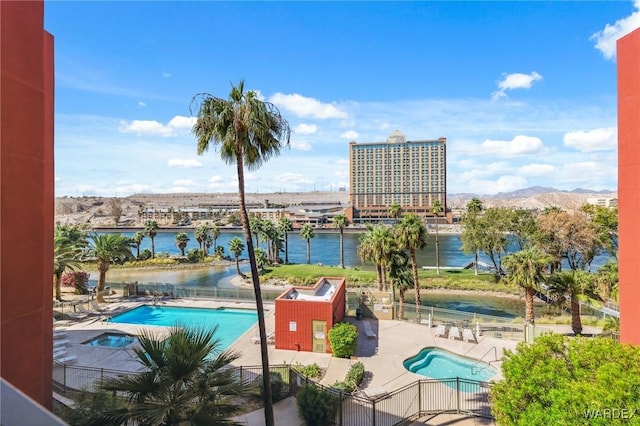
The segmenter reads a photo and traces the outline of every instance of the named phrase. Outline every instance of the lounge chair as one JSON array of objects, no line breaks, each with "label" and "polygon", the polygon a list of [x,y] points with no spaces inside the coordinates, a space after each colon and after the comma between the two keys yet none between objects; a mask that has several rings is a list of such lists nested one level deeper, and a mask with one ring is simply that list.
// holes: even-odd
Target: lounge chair
[{"label": "lounge chair", "polygon": [[68,333],[66,331],[58,330],[54,330],[53,334],[53,338],[55,339],[59,339],[67,337]]},{"label": "lounge chair", "polygon": [[90,303],[94,310],[101,313],[106,311],[108,309],[104,308],[100,307],[100,306],[96,300],[91,300]]},{"label": "lounge chair", "polygon": [[[271,344],[275,343],[275,332],[271,332],[267,333],[266,337],[267,341],[267,344]],[[260,344],[260,336],[258,335],[254,335],[256,336],[251,337],[251,343],[256,344]]]},{"label": "lounge chair", "polygon": [[462,330],[463,335],[463,339],[464,341],[476,343],[476,339],[471,329],[466,328]]},{"label": "lounge chair", "polygon": [[53,345],[54,348],[59,348],[64,346],[71,341],[67,339],[60,339],[58,340],[54,340]]},{"label": "lounge chair", "polygon": [[447,336],[447,330],[446,326],[441,324],[437,326],[435,331],[434,333],[434,337],[441,337],[446,338]]},{"label": "lounge chair", "polygon": [[62,348],[63,349],[56,349],[53,353],[53,359],[56,360],[63,358],[68,355],[66,349]]},{"label": "lounge chair", "polygon": [[365,335],[369,338],[375,338],[377,337],[376,334],[373,329],[370,322],[368,321],[364,321],[363,324],[363,328]]},{"label": "lounge chair", "polygon": [[382,387],[380,386],[376,386],[378,387],[373,387],[365,389],[362,390],[362,392],[368,399],[372,400],[376,400],[385,398],[389,397],[389,395],[387,391]]},{"label": "lounge chair", "polygon": [[461,340],[461,334],[459,328],[455,326],[451,326],[449,332],[449,339],[457,340]]},{"label": "lounge chair", "polygon": [[56,361],[63,364],[74,362],[77,358],[77,356],[75,355],[67,355],[67,356],[54,360]]}]

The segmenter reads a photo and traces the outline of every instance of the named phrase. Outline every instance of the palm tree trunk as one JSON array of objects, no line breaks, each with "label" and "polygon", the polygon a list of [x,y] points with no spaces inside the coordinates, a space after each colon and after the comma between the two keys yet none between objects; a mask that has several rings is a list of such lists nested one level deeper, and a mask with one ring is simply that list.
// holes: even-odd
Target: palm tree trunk
[{"label": "palm tree trunk", "polygon": [[240,211],[250,264],[252,282],[254,289],[259,329],[261,352],[263,387],[263,396],[265,423],[266,426],[275,426],[273,411],[272,393],[269,366],[266,327],[264,315],[264,311],[258,272],[252,240],[248,214],[246,208],[245,196],[242,147],[240,143],[236,141],[236,159],[238,182]]},{"label": "palm tree trunk", "polygon": [[310,239],[307,239],[306,244],[307,242],[306,246],[307,260],[307,264],[310,264]]},{"label": "palm tree trunk", "polygon": [[99,278],[96,289],[96,299],[98,303],[103,303],[104,301],[104,289],[106,278],[106,272],[105,268],[101,265],[98,265],[99,274]]},{"label": "palm tree trunk", "polygon": [[154,236],[150,236],[151,242],[151,248],[152,258],[155,258],[155,251]]},{"label": "palm tree trunk", "polygon": [[399,305],[399,318],[400,320],[404,319],[404,310],[405,296],[405,292],[404,290],[400,290],[399,293],[399,300],[400,298]]},{"label": "palm tree trunk", "polygon": [[570,297],[571,312],[572,322],[571,321],[573,333],[577,335],[582,333],[582,327],[580,313],[580,307],[579,300],[575,292],[571,292]]},{"label": "palm tree trunk", "polygon": [[344,263],[344,240],[343,231],[341,227],[340,232],[340,265],[343,270],[345,268]]},{"label": "palm tree trunk", "polygon": [[285,241],[285,264],[287,264],[289,263],[288,256],[288,232],[285,231],[284,233]]},{"label": "palm tree trunk", "polygon": [[385,264],[381,264],[381,276],[382,286],[382,290],[387,291],[387,282],[386,277],[387,279],[387,273]]},{"label": "palm tree trunk", "polygon": [[478,275],[478,250],[475,250],[475,263],[474,265],[475,275]]},{"label": "palm tree trunk", "polygon": [[416,315],[416,320],[419,322],[421,318],[421,305],[420,290],[420,286],[418,277],[417,264],[415,252],[415,249],[411,248],[410,251],[410,257],[412,265],[412,270],[414,282],[415,293]]},{"label": "palm tree trunk", "polygon": [[439,250],[438,229],[438,218],[436,215],[435,240],[435,246],[436,264],[436,268],[437,274],[440,274],[439,254]]},{"label": "palm tree trunk", "polygon": [[535,324],[534,303],[534,289],[531,287],[526,287],[525,292],[525,321],[531,324]]},{"label": "palm tree trunk", "polygon": [[378,263],[377,265],[376,263],[377,281],[377,285],[378,291],[382,291],[382,265]]},{"label": "palm tree trunk", "polygon": [[136,258],[139,258],[140,256],[140,245],[138,242],[136,245],[137,252],[136,253]]},{"label": "palm tree trunk", "polygon": [[58,273],[54,274],[54,280],[55,294],[56,300],[61,301],[62,301],[61,292],[61,279],[62,273]]}]

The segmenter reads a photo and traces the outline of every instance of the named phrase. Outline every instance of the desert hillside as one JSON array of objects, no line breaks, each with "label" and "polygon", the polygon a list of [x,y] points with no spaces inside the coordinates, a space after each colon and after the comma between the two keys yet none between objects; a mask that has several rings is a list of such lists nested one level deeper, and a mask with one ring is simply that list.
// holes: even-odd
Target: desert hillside
[{"label": "desert hillside", "polygon": [[[144,208],[164,208],[183,209],[222,205],[236,205],[238,198],[236,193],[183,193],[181,194],[140,194],[119,198],[89,197],[56,197],[55,216],[56,223],[67,224],[88,223],[92,226],[110,226],[114,225],[113,209],[119,206],[121,213],[119,224],[129,226],[141,226],[138,212]],[[466,205],[474,196],[480,199],[485,207],[508,207],[530,209],[543,209],[550,206],[556,206],[565,210],[574,210],[586,203],[588,198],[596,197],[605,198],[616,197],[616,193],[570,192],[553,190],[548,192],[535,192],[528,194],[524,191],[487,196],[480,196],[472,194],[452,194],[448,196],[447,206],[456,214],[465,209]],[[317,192],[284,193],[257,193],[246,194],[246,201],[249,206],[264,208],[266,206],[287,206],[309,204],[340,204],[346,207],[350,201],[348,192]]]}]

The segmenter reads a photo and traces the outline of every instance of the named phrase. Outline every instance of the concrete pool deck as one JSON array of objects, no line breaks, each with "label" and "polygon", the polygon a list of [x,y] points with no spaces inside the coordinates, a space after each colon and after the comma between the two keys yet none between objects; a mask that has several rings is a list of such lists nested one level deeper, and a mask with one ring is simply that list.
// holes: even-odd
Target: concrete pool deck
[{"label": "concrete pool deck", "polygon": [[[269,364],[316,364],[326,372],[320,382],[325,386],[343,380],[352,363],[359,361],[364,363],[366,378],[361,387],[363,391],[381,389],[390,392],[425,377],[408,371],[402,365],[404,360],[415,355],[424,347],[433,346],[461,355],[490,362],[500,371],[501,361],[495,362],[495,356],[501,357],[504,349],[514,350],[518,342],[487,336],[479,336],[476,344],[434,336],[436,328],[421,324],[390,320],[367,319],[360,321],[353,318],[347,318],[359,328],[359,338],[355,356],[351,359],[333,358],[331,354],[303,352],[275,349],[274,345],[269,345]],[[65,339],[70,340],[65,346],[67,352],[76,356],[73,366],[86,366],[134,372],[141,368],[131,348],[105,348],[89,347],[81,343],[108,331],[138,334],[144,329],[152,329],[159,333],[167,333],[168,327],[108,323],[104,320],[108,317],[144,304],[150,304],[151,300],[135,300],[104,304],[108,311],[96,314],[86,319],[67,322],[56,326],[57,330],[66,330]],[[228,348],[239,353],[240,357],[233,364],[239,366],[261,366],[260,345],[251,342],[253,336],[257,335],[258,327],[256,323]],[[158,302],[161,306],[174,306],[210,308],[224,307],[246,309],[255,309],[255,304],[249,301],[173,299],[165,299]],[[280,418],[278,425],[298,425],[303,423],[298,417],[295,401],[279,405],[275,415]],[[430,419],[427,424],[492,424],[486,420],[461,416],[453,417],[441,415]],[[258,411],[237,417],[236,420],[248,425],[260,425],[264,416]],[[274,304],[265,302],[266,313],[265,318],[267,332],[273,331],[275,324]],[[364,331],[364,321],[368,321],[376,337],[367,337]],[[417,424],[425,424],[426,420],[421,419]],[[57,370],[63,367],[54,367],[54,377]],[[494,378],[502,377],[500,372]]]}]

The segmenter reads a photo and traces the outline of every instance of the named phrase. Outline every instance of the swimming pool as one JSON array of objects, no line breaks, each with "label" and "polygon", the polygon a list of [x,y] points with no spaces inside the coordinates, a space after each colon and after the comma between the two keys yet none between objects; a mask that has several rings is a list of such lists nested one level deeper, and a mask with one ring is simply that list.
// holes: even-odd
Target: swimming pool
[{"label": "swimming pool", "polygon": [[128,334],[114,333],[103,333],[98,336],[91,339],[82,343],[85,345],[96,347],[123,348],[137,341],[136,337]]},{"label": "swimming pool", "polygon": [[204,327],[210,328],[217,325],[218,329],[215,337],[221,340],[223,350],[229,346],[257,322],[257,314],[255,310],[220,308],[215,309],[143,305],[113,317],[108,322],[119,323],[160,326],[181,326]]},{"label": "swimming pool", "polygon": [[[438,380],[449,379],[458,377],[463,379],[486,382],[498,372],[487,363],[460,356],[445,350],[433,347],[426,347],[416,355],[405,360],[403,364],[408,371]],[[449,386],[453,382],[444,382]]]}]

